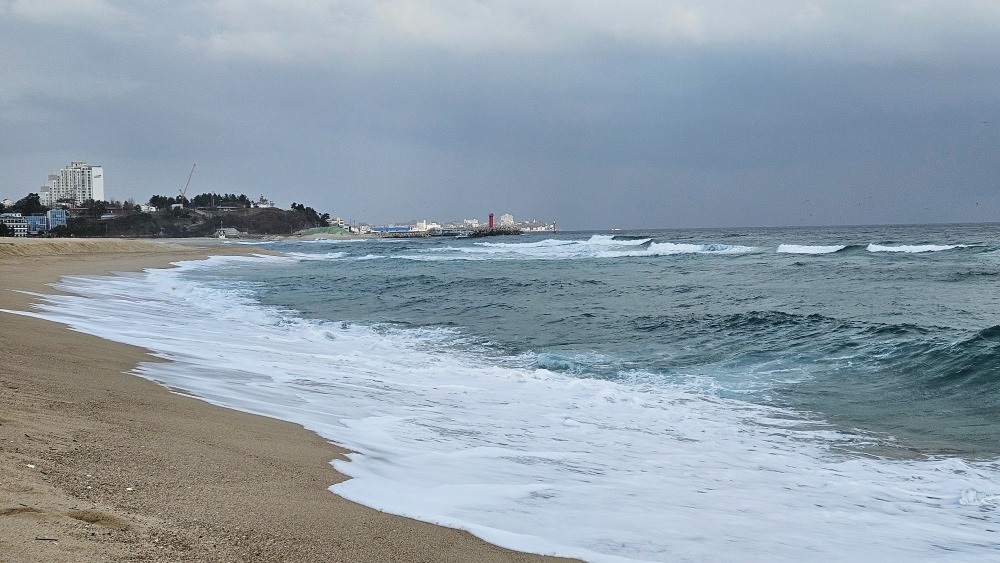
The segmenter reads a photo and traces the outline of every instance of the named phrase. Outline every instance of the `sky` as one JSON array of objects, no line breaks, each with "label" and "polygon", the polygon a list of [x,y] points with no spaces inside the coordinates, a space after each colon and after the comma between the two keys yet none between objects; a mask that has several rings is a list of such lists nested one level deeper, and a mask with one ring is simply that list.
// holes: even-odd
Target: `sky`
[{"label": "sky", "polygon": [[561,229],[832,225],[1000,221],[1000,3],[995,0],[657,0],[0,0],[0,197],[19,198],[40,188],[50,174],[76,160],[104,166],[106,198],[144,202],[155,194],[175,196],[198,164],[187,195],[209,192],[265,196],[286,208],[296,201],[347,220],[380,224],[424,219],[444,221],[510,213],[518,220],[556,221]]}]

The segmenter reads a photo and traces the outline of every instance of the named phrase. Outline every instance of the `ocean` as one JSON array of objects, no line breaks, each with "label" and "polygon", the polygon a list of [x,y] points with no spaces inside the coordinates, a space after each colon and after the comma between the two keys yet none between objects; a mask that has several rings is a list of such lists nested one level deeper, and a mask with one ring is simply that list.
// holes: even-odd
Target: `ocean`
[{"label": "ocean", "polygon": [[599,561],[766,560],[999,560],[1000,549],[1000,225],[905,226],[562,232],[505,237],[254,242],[281,256],[217,257],[172,268],[102,277],[66,277],[57,286],[71,294],[48,296],[35,314],[108,339],[145,347],[171,362],[142,364],[137,374],[213,403],[299,423],[356,454],[333,466],[353,478],[332,487],[334,493],[374,508],[468,531],[507,548]]}]

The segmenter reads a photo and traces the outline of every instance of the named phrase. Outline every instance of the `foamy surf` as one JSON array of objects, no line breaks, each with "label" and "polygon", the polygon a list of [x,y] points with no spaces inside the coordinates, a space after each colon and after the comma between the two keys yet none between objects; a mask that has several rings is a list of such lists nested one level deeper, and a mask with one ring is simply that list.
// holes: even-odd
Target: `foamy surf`
[{"label": "foamy surf", "polygon": [[806,245],[782,244],[777,247],[777,253],[802,254],[828,254],[837,252],[846,248],[846,245]]},{"label": "foamy surf", "polygon": [[404,254],[400,258],[421,261],[445,261],[466,260],[473,261],[496,260],[549,260],[605,259],[656,257],[691,254],[720,255],[737,255],[757,251],[754,247],[713,243],[689,243],[655,242],[652,238],[620,239],[606,235],[593,235],[586,239],[572,240],[554,239],[526,242],[485,242],[468,245],[444,246],[417,254]]},{"label": "foamy surf", "polygon": [[883,252],[906,253],[918,253],[937,252],[951,250],[958,248],[964,248],[964,245],[899,245],[891,246],[887,245],[869,244],[867,248],[868,252]]}]

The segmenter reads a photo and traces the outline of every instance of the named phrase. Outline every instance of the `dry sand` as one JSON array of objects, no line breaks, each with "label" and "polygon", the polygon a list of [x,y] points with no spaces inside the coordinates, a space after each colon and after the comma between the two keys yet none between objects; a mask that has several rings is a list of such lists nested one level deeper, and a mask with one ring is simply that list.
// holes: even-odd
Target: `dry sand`
[{"label": "dry sand", "polygon": [[[217,407],[172,392],[128,372],[139,362],[152,360],[144,350],[76,333],[59,324],[0,312],[0,562],[181,561],[552,561],[546,558],[501,549],[465,533],[375,511],[337,497],[326,488],[343,479],[328,463],[345,452],[297,425]],[[36,297],[15,291],[52,292],[48,285],[63,275],[133,271],[212,254],[255,252],[245,247],[196,247],[127,240],[16,241],[0,238],[0,309],[28,310]]]}]

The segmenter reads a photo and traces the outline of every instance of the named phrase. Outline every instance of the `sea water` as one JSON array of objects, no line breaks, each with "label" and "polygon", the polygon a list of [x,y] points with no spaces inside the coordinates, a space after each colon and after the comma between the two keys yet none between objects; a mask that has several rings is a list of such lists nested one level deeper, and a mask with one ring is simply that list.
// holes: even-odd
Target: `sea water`
[{"label": "sea water", "polygon": [[747,560],[983,560],[1000,554],[1000,226],[993,225],[550,233],[508,237],[258,242],[281,256],[221,257],[138,274],[64,278],[57,287],[71,294],[50,296],[33,313],[103,337],[142,346],[171,362],[141,364],[136,373],[216,404],[293,421],[356,453],[334,466],[352,478],[331,488],[334,493],[378,509],[469,531],[491,542],[514,549],[600,561]]}]

